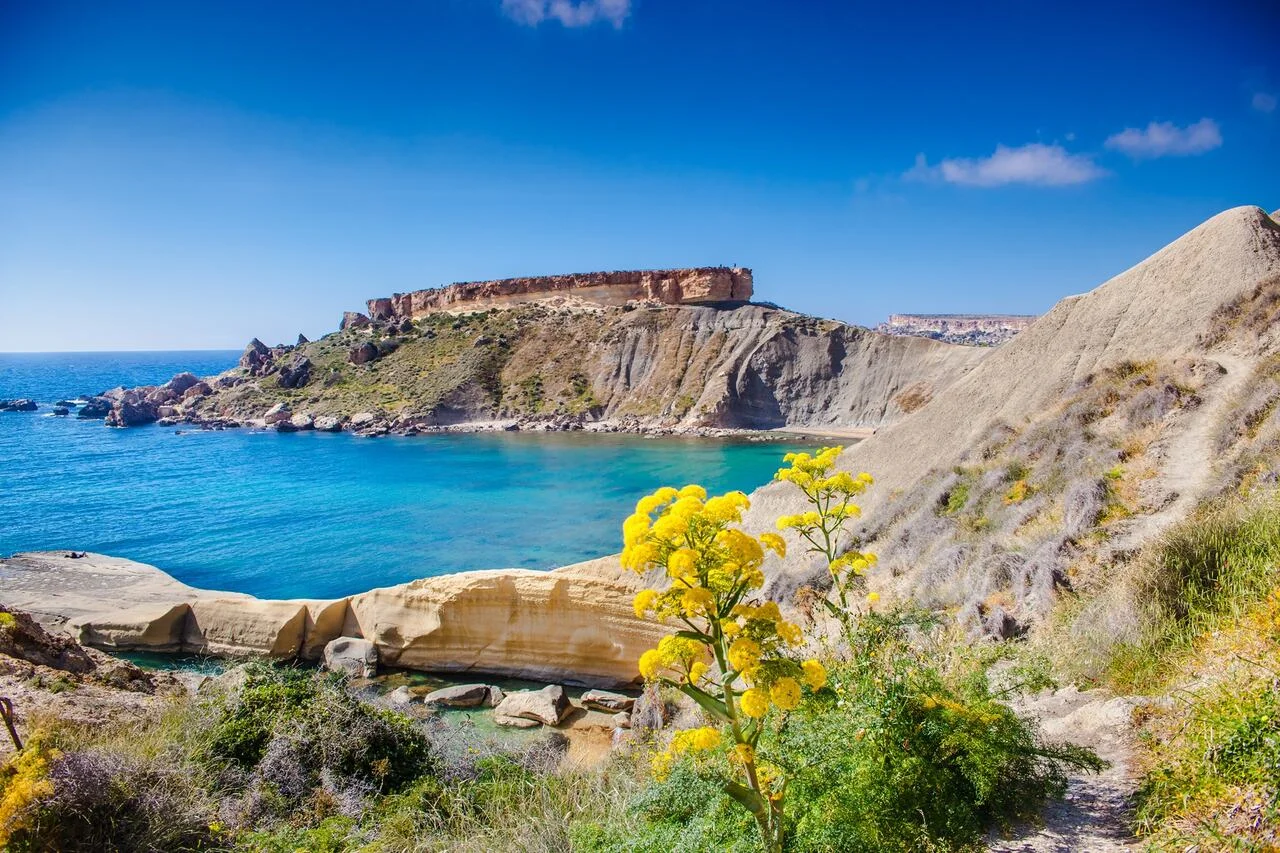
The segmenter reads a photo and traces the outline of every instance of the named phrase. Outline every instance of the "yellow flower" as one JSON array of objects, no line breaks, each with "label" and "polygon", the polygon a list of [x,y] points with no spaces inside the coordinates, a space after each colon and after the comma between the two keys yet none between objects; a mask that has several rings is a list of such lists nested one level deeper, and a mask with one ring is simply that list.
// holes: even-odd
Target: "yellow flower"
[{"label": "yellow flower", "polygon": [[728,651],[728,659],[734,669],[741,671],[760,664],[761,648],[755,641],[745,638],[741,638],[734,641]]},{"label": "yellow flower", "polygon": [[801,696],[800,686],[792,677],[781,677],[770,687],[770,697],[777,706],[783,710],[787,711],[795,709],[799,704]]},{"label": "yellow flower", "polygon": [[666,503],[655,494],[643,497],[637,502],[636,509],[637,514],[651,515],[656,509]]},{"label": "yellow flower", "polygon": [[763,546],[773,551],[780,557],[786,557],[786,542],[780,535],[773,533],[764,533],[758,538]]},{"label": "yellow flower", "polygon": [[714,597],[710,590],[700,587],[693,587],[684,592],[681,601],[681,606],[686,616],[698,616],[705,611],[709,611],[714,603]]},{"label": "yellow flower", "polygon": [[743,713],[749,717],[758,718],[764,717],[768,710],[768,698],[764,691],[758,688],[750,688],[743,693],[740,698],[740,706]]},{"label": "yellow flower", "polygon": [[646,612],[653,609],[654,602],[658,595],[657,590],[645,589],[638,592],[633,601],[634,612],[638,618],[643,618]]},{"label": "yellow flower", "polygon": [[652,680],[656,678],[662,666],[662,657],[657,649],[651,649],[644,652],[641,656],[639,662],[639,670],[641,675],[647,680]]},{"label": "yellow flower", "polygon": [[690,667],[688,678],[689,683],[695,684],[701,680],[709,670],[707,664],[701,661],[695,661]]},{"label": "yellow flower", "polygon": [[880,596],[878,592],[872,592],[867,595],[867,600],[869,604],[875,604],[880,600]]},{"label": "yellow flower", "polygon": [[642,574],[655,560],[657,556],[657,548],[650,542],[641,542],[631,547],[624,549],[621,559],[622,566]]},{"label": "yellow flower", "polygon": [[755,751],[753,745],[746,743],[738,743],[734,748],[733,757],[741,763],[754,763],[755,759]]},{"label": "yellow flower", "polygon": [[710,521],[716,523],[740,522],[742,518],[742,510],[749,507],[749,501],[743,492],[730,492],[730,493],[708,499],[703,508],[703,515]]},{"label": "yellow flower", "polygon": [[682,548],[675,551],[667,558],[667,574],[674,579],[684,578],[696,572],[697,553],[690,548]]},{"label": "yellow flower", "polygon": [[753,618],[778,622],[781,618],[780,610],[777,603],[773,601],[767,601],[756,609],[756,610]]},{"label": "yellow flower", "polygon": [[719,730],[708,726],[690,729],[677,732],[672,741],[672,750],[677,753],[689,751],[704,751],[716,748],[721,743],[721,734]]},{"label": "yellow flower", "polygon": [[804,641],[803,633],[799,626],[794,623],[780,620],[777,624],[777,633],[786,643],[792,646],[798,646],[803,645]]},{"label": "yellow flower", "polygon": [[637,513],[628,517],[623,523],[623,533],[624,545],[629,547],[637,544],[643,540],[649,531],[650,519],[647,514]]},{"label": "yellow flower", "polygon": [[742,629],[741,625],[734,619],[726,619],[721,622],[721,630],[724,635],[728,637],[732,637],[739,633]]},{"label": "yellow flower", "polygon": [[805,680],[813,690],[818,690],[826,685],[828,678],[827,672],[821,663],[815,659],[811,659],[804,661],[801,665]]},{"label": "yellow flower", "polygon": [[679,490],[678,497],[682,499],[693,497],[700,501],[705,500],[707,495],[705,488],[696,484],[689,484]]}]

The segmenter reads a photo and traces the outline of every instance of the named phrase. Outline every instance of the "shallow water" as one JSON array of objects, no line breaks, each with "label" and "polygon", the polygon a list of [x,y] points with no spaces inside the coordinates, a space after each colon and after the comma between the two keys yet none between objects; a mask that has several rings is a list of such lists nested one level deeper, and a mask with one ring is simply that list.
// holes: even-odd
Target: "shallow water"
[{"label": "shallow water", "polygon": [[[661,485],[700,482],[713,491],[753,488],[767,481],[787,448],[777,443],[603,435],[502,433],[363,439],[344,434],[207,431],[156,427],[108,430],[101,422],[51,417],[46,406],[36,413],[0,413],[0,553],[55,548],[96,551],[152,563],[190,584],[272,597],[335,597],[424,577],[480,568],[519,567],[545,569],[618,551],[621,523],[639,496]],[[233,365],[236,353],[200,354],[67,354],[55,356],[0,356],[0,398],[30,396],[45,403],[118,385],[162,382],[182,368],[206,375]]]}]

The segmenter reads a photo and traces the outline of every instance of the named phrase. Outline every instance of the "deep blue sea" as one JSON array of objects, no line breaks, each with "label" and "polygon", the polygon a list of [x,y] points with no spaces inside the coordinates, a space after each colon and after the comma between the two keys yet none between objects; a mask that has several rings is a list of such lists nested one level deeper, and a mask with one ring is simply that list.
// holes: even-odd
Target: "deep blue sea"
[{"label": "deep blue sea", "polygon": [[341,434],[179,430],[172,427],[106,428],[101,422],[52,417],[48,403],[122,385],[157,384],[184,370],[208,376],[234,365],[239,352],[0,354],[0,398],[31,397],[43,405],[35,413],[0,413],[0,553],[53,548],[97,551],[154,564],[188,584],[270,597],[334,597],[419,578],[472,569],[508,567],[549,568],[619,551],[620,525],[639,496],[661,485],[700,482],[712,490],[751,489],[768,481],[787,448],[779,443],[575,434],[504,433],[367,439]]}]

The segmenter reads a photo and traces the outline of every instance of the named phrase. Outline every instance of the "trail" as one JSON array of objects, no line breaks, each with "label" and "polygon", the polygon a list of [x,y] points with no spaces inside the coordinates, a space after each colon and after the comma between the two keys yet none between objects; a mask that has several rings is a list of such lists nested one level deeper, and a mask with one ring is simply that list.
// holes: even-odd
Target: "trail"
[{"label": "trail", "polygon": [[1019,826],[1007,837],[990,836],[987,849],[996,853],[1108,853],[1138,849],[1139,843],[1131,834],[1132,797],[1136,786],[1132,723],[1132,710],[1138,700],[1132,697],[1113,697],[1100,691],[1080,692],[1073,686],[1021,702],[1019,710],[1038,717],[1047,738],[1090,747],[1111,765],[1099,774],[1071,773],[1064,798],[1047,804],[1040,824]]}]

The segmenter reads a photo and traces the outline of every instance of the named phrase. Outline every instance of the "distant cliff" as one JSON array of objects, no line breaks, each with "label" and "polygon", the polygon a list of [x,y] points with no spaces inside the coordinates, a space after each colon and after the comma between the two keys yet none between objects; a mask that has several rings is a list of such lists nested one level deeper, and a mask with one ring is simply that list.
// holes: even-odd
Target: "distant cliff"
[{"label": "distant cliff", "polygon": [[701,267],[697,268],[661,270],[598,272],[459,283],[368,300],[368,317],[374,320],[411,319],[442,311],[469,311],[510,306],[559,296],[603,306],[619,307],[633,301],[672,305],[749,302],[753,292],[752,271],[746,268]]},{"label": "distant cliff", "polygon": [[886,334],[923,337],[963,345],[993,346],[1007,341],[1026,328],[1037,318],[1033,315],[906,314],[891,314],[886,322],[877,326],[876,331]]}]

